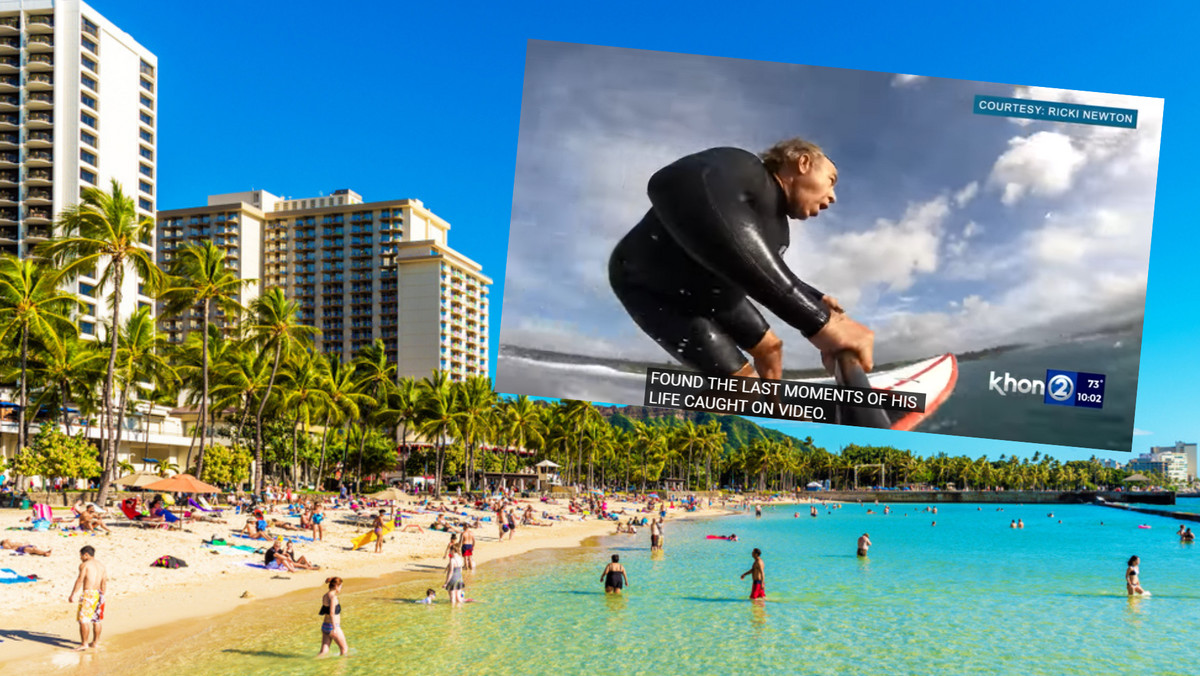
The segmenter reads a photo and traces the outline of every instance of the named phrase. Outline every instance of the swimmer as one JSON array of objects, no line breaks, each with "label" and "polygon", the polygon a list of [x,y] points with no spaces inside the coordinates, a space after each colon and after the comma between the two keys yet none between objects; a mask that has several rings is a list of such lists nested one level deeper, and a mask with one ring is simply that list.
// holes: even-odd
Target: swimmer
[{"label": "swimmer", "polygon": [[737,148],[713,148],[682,158],[655,173],[649,180],[648,192],[652,206],[640,222],[616,245],[607,268],[612,290],[636,324],[680,362],[708,375],[734,375],[778,379],[782,377],[783,343],[751,301],[755,301],[797,330],[819,351],[827,371],[833,373],[836,354],[851,351],[866,372],[873,367],[874,333],[844,314],[838,301],[797,278],[782,258],[790,240],[788,217],[801,220],[814,217],[836,201],[837,168],[817,145],[798,139],[780,142],[759,156]]},{"label": "swimmer", "polygon": [[1188,543],[1195,541],[1195,535],[1189,527],[1181,536],[1181,542]]},{"label": "swimmer", "polygon": [[1019,519],[1017,523],[1017,527],[1018,529],[1022,529],[1025,527],[1022,519]]},{"label": "swimmer", "polygon": [[741,575],[739,579],[744,579],[747,575],[751,575],[752,579],[751,600],[765,599],[766,597],[764,585],[765,579],[764,565],[761,557],[762,553],[758,547],[752,550],[753,563],[751,569]]},{"label": "swimmer", "polygon": [[1010,528],[1012,529],[1016,529],[1017,527],[1016,520],[1012,520],[1010,523]]},{"label": "swimmer", "polygon": [[611,560],[602,573],[601,578],[605,586],[605,593],[620,594],[622,588],[629,585],[626,573],[623,565],[619,563],[619,555],[613,553]]},{"label": "swimmer", "polygon": [[1127,585],[1127,591],[1130,596],[1138,595],[1151,596],[1150,592],[1143,589],[1140,584],[1139,575],[1140,560],[1138,556],[1134,555],[1129,559],[1125,576]]},{"label": "swimmer", "polygon": [[868,534],[864,533],[857,541],[857,555],[860,557],[866,557],[869,549],[872,544]]},{"label": "swimmer", "polygon": [[426,596],[423,598],[415,602],[415,603],[427,605],[433,605],[436,601],[436,591],[431,588],[426,590]]}]

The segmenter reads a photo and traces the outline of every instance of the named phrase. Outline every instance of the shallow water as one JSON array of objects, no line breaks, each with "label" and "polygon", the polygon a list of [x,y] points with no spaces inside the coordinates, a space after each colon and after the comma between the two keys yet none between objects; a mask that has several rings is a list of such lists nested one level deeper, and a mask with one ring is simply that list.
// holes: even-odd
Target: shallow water
[{"label": "shallow water", "polygon": [[[941,505],[937,515],[920,511],[924,505],[899,505],[888,515],[864,513],[883,506],[854,505],[809,518],[806,508],[770,507],[759,520],[745,514],[704,522],[668,524],[665,554],[650,556],[647,532],[604,539],[578,549],[535,552],[485,566],[469,580],[468,595],[480,601],[457,610],[444,602],[430,608],[406,602],[440,583],[441,575],[372,591],[343,590],[343,625],[353,651],[348,659],[312,660],[319,642],[319,588],[303,598],[270,602],[195,630],[184,645],[151,643],[92,661],[71,673],[145,673],[150,659],[156,673],[220,674],[463,673],[593,674],[846,673],[863,668],[896,674],[959,673],[1194,673],[1200,647],[1178,632],[1200,622],[1200,548],[1179,543],[1170,520],[1087,505],[995,506]],[[751,548],[763,548],[769,601],[759,606],[746,600],[750,582],[737,579],[751,565]],[[632,584],[624,596],[605,597],[598,578],[610,554],[620,554]],[[1141,555],[1142,583],[1155,597],[1129,600],[1122,579],[1129,555]],[[866,530],[874,542],[868,559],[855,557],[855,540]],[[738,533],[740,542],[709,541],[705,533]],[[58,666],[78,665],[78,658],[58,656]],[[1026,521],[1023,531],[1007,527],[1017,517]]]}]

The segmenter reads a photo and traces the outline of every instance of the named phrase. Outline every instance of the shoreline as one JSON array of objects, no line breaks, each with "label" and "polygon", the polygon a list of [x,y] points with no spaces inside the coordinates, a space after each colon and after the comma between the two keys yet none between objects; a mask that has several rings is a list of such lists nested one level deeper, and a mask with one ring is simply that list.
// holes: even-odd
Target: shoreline
[{"label": "shoreline", "polygon": [[[107,598],[100,652],[119,656],[122,643],[135,634],[151,632],[155,641],[208,624],[215,618],[255,605],[264,606],[301,592],[312,593],[331,575],[342,577],[359,589],[371,589],[426,577],[440,578],[444,565],[445,533],[435,532],[438,540],[413,552],[412,542],[385,540],[383,557],[348,561],[314,571],[271,572],[244,567],[223,570],[209,578],[194,573],[192,579],[168,586],[152,584],[135,591],[111,590]],[[78,642],[78,624],[75,619],[76,604],[66,602],[67,588],[60,598],[15,609],[14,622],[0,630],[0,670],[20,664],[24,669],[48,667],[50,662],[60,662]],[[591,519],[574,522],[556,522],[552,529],[527,526],[516,531],[525,538],[498,542],[491,523],[476,531],[476,567],[539,550],[568,549],[582,546],[587,540],[613,535],[616,522]],[[677,508],[668,511],[668,524],[742,514],[740,510],[715,505],[689,513]],[[104,561],[100,548],[110,536],[97,536],[83,541],[98,546],[98,559]],[[770,501],[763,505],[805,504],[809,501]],[[72,547],[63,551],[73,562],[76,549]],[[627,519],[632,503],[624,503]],[[96,655],[91,649],[79,655]],[[178,571],[151,569],[168,573]]]}]

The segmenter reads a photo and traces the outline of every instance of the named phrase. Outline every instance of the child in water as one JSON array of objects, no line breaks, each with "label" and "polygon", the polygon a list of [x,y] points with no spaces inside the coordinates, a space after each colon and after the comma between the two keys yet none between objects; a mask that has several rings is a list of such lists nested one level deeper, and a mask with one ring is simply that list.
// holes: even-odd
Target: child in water
[{"label": "child in water", "polygon": [[422,599],[415,602],[420,604],[433,605],[436,601],[436,593],[434,589],[427,589],[426,596]]}]

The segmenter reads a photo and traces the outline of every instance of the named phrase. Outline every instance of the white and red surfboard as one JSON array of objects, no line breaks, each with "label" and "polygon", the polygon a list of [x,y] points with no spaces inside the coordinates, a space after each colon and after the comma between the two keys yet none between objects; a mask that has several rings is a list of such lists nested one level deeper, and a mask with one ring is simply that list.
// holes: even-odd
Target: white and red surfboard
[{"label": "white and red surfboard", "polygon": [[[880,421],[880,412],[886,417],[890,430],[911,431],[932,415],[953,393],[958,377],[957,361],[954,355],[948,353],[898,368],[866,374],[870,387],[874,389],[925,394],[925,412],[881,411],[872,415]],[[855,412],[867,412],[866,409],[846,407],[849,416],[845,423],[884,428],[882,422],[876,424],[855,416]],[[805,380],[809,382],[831,384],[836,383],[834,378]]]}]

